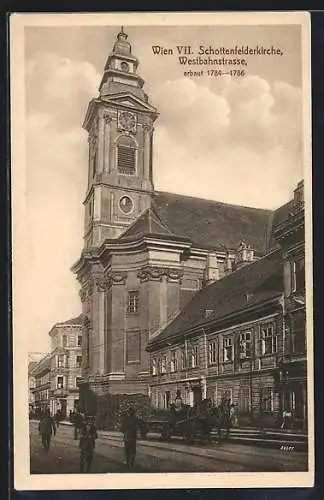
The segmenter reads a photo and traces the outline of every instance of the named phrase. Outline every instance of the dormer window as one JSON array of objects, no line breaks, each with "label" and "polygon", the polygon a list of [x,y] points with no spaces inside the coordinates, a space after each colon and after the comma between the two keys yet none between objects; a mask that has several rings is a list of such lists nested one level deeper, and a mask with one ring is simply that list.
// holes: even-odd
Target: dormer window
[{"label": "dormer window", "polygon": [[136,171],[136,144],[133,138],[129,136],[121,136],[118,141],[117,146],[117,168],[119,173],[129,175],[135,175]]}]

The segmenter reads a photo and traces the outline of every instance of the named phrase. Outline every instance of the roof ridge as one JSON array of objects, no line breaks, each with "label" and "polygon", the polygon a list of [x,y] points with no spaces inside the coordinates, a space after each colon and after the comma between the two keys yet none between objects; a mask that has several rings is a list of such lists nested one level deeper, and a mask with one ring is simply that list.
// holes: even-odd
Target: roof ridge
[{"label": "roof ridge", "polygon": [[[52,329],[58,326],[61,326],[66,324],[68,325],[77,320],[80,320],[80,325],[82,322],[82,313],[78,314],[80,315],[74,316],[66,320],[56,322]],[[78,323],[73,323],[76,324]]]},{"label": "roof ridge", "polygon": [[148,213],[149,209],[150,208],[147,208],[128,226],[125,230],[117,239],[120,239],[124,237],[136,224],[139,221],[143,218],[144,218],[144,215]]},{"label": "roof ridge", "polygon": [[161,226],[164,229],[170,234],[174,234],[169,228],[163,219],[158,215],[154,209],[150,207],[149,209],[151,213],[152,212],[154,217],[155,217],[157,224]]},{"label": "roof ridge", "polygon": [[166,232],[169,234],[174,235],[167,225],[157,213],[154,207],[150,206],[139,215],[135,220],[119,237],[121,239],[128,236],[131,232],[134,227],[141,221],[146,221],[147,216],[148,229],[148,233],[153,234],[154,232],[153,227],[153,223],[162,228],[164,232]]},{"label": "roof ridge", "polygon": [[[172,329],[172,323],[177,321],[178,318],[182,316],[186,317],[187,311],[190,311],[196,301],[200,302],[199,296],[203,299],[199,306],[209,303],[206,299],[206,294],[215,293],[215,290],[226,282],[237,276],[241,273],[247,273],[247,268],[251,269],[251,267],[255,266],[255,271],[259,274],[256,266],[259,266],[268,259],[272,260],[270,256],[280,255],[280,249],[274,249],[257,260],[246,265],[233,270],[230,274],[225,276],[214,282],[209,284],[197,291],[189,300],[185,305],[172,319],[169,323],[159,330],[157,334],[151,340],[150,344],[173,337],[174,333],[170,333],[165,336],[163,334],[170,326]],[[192,326],[195,327],[205,323],[203,319],[197,317]],[[255,284],[250,283],[246,291],[251,291],[255,290]],[[179,333],[184,333],[188,328],[179,325]],[[243,310],[245,306],[243,307],[238,307],[237,311]],[[241,290],[238,295],[236,296],[242,295],[243,291]],[[244,274],[242,274],[242,278],[245,280]],[[264,281],[264,276],[261,280]],[[279,296],[281,292],[278,291]],[[192,317],[190,321],[193,321]],[[251,272],[248,273],[250,276]],[[226,287],[225,292],[226,294]]]},{"label": "roof ridge", "polygon": [[217,204],[229,207],[237,208],[241,208],[253,210],[267,212],[273,213],[276,209],[262,208],[258,207],[254,207],[238,204],[231,203],[223,201],[215,200],[213,199],[190,195],[185,194],[175,193],[164,191],[154,191],[153,196],[157,194],[157,195],[161,194],[162,195],[170,195],[176,197],[176,196],[184,198],[187,198],[204,202],[208,202]]}]

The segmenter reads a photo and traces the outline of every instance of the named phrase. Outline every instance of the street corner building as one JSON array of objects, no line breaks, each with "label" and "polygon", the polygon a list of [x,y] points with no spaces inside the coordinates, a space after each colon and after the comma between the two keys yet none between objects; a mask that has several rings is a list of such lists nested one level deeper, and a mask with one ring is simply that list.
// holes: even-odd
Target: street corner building
[{"label": "street corner building", "polygon": [[29,382],[30,402],[29,409],[31,414],[35,415],[39,415],[42,410],[49,408],[52,415],[59,411],[63,419],[69,416],[70,412],[75,410],[78,406],[79,402],[79,382],[81,378],[82,346],[81,348],[83,321],[82,315],[60,323],[56,323],[52,328],[49,333],[51,340],[51,352],[47,354],[37,362],[31,362],[29,368]]},{"label": "street corner building", "polygon": [[139,60],[134,56],[126,33],[121,29],[105,65],[98,96],[90,101],[83,126],[89,133],[88,186],[84,201],[85,211],[84,250],[72,269],[79,281],[82,306],[82,378],[80,382],[80,405],[92,413],[98,413],[103,400],[117,394],[145,396],[152,407],[167,408],[179,389],[184,400],[191,405],[201,398],[210,397],[217,403],[227,394],[242,415],[263,415],[275,420],[283,409],[292,411],[303,429],[307,424],[304,241],[304,214],[303,181],[297,185],[290,202],[274,211],[240,206],[159,191],[154,189],[152,160],[154,128],[159,113],[143,90],[144,81],[138,73]]}]

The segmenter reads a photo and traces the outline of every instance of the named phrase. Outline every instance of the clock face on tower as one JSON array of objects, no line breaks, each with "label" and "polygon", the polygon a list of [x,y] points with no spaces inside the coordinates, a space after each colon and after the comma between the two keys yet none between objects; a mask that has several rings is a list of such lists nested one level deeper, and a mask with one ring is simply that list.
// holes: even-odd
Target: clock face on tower
[{"label": "clock face on tower", "polygon": [[127,62],[123,61],[122,63],[121,61],[120,67],[122,71],[127,72],[129,71],[129,66]]},{"label": "clock face on tower", "polygon": [[127,111],[121,111],[118,115],[118,128],[130,132],[136,132],[136,127],[137,123],[136,116],[135,114]]}]

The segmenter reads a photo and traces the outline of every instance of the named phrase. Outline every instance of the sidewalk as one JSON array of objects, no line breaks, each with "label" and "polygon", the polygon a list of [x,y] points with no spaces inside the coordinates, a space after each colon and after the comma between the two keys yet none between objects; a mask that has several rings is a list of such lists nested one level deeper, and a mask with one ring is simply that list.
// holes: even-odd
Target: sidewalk
[{"label": "sidewalk", "polygon": [[[308,435],[299,431],[275,429],[264,429],[247,427],[245,428],[232,428],[230,432],[230,442],[233,443],[253,445],[265,448],[274,448],[281,449],[284,451],[298,451],[303,452],[307,451],[308,445]],[[122,433],[118,431],[111,431],[99,430],[98,434],[109,439],[122,440]],[[148,433],[148,440],[151,439],[160,440],[160,433]],[[62,421],[59,425],[71,426],[73,425],[70,421]],[[212,437],[216,440],[217,436],[217,432],[215,429],[212,433]],[[140,439],[139,441],[147,442],[149,441]],[[171,439],[177,439],[176,437]]]}]

